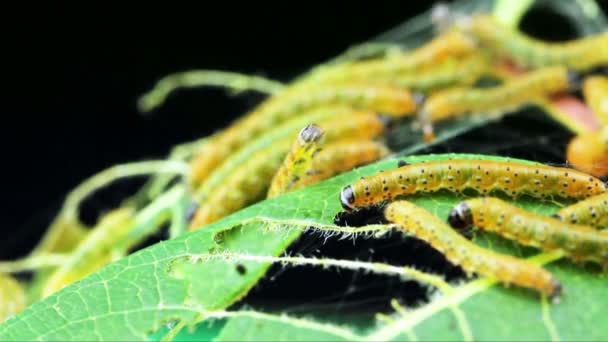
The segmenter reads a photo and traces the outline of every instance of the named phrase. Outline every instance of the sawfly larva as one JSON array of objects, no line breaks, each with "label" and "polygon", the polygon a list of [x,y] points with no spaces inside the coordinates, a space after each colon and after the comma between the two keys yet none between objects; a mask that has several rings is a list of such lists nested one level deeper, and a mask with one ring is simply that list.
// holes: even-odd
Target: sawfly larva
[{"label": "sawfly larva", "polygon": [[397,224],[401,229],[410,234],[429,243],[432,247],[441,252],[452,263],[460,266],[468,273],[475,273],[494,278],[507,285],[512,284],[523,287],[533,289],[551,297],[557,296],[561,293],[562,287],[560,283],[551,273],[539,266],[512,256],[500,254],[481,247],[469,241],[438,218],[429,212],[407,201],[397,201],[388,205],[384,212],[387,220]]},{"label": "sawfly larva", "polygon": [[343,207],[347,210],[378,204],[401,195],[409,195],[422,192],[434,192],[444,189],[455,192],[461,192],[467,189],[472,189],[482,194],[487,194],[494,191],[501,191],[512,197],[525,194],[536,198],[547,199],[554,197],[581,199],[595,195],[606,191],[606,186],[598,179],[581,172],[566,168],[554,167],[543,165],[533,165],[516,162],[463,159],[433,161],[411,164],[363,178],[347,186],[341,191],[340,200]]},{"label": "sawfly larva", "polygon": [[457,229],[467,229],[473,226],[483,230],[493,232],[505,238],[516,241],[523,245],[535,247],[547,251],[561,251],[569,258],[576,261],[591,261],[606,266],[608,259],[608,234],[588,226],[568,224],[557,219],[536,214],[507,203],[499,199],[490,197],[483,197],[466,200],[457,205],[450,213],[448,220],[451,226]]}]

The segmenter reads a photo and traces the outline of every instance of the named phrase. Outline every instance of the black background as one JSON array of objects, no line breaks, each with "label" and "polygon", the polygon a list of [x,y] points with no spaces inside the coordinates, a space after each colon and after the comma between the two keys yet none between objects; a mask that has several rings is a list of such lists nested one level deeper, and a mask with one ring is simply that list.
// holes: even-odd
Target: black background
[{"label": "black background", "polygon": [[137,97],[151,88],[156,80],[169,73],[192,69],[216,69],[255,73],[278,79],[285,80],[342,52],[351,45],[370,39],[430,7],[432,2],[388,2],[362,6],[329,11],[320,4],[302,3],[279,7],[251,8],[239,3],[222,7],[192,8],[157,8],[153,15],[146,11],[125,13],[120,9],[89,9],[73,15],[56,8],[39,11],[35,18],[26,10],[13,25],[7,26],[8,33],[4,48],[5,66],[2,77],[7,89],[0,108],[2,114],[3,184],[1,209],[3,238],[1,259],[24,254],[39,236],[58,209],[65,194],[87,177],[106,167],[123,162],[163,157],[172,145],[201,137],[225,125],[263,97],[250,94],[230,99],[222,90],[182,91],[151,116],[145,117],[137,112],[135,105]]}]

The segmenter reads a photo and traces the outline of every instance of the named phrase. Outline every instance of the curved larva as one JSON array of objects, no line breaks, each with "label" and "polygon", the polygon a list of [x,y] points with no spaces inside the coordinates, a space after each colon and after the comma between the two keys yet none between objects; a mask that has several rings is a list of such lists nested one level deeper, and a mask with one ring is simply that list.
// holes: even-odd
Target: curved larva
[{"label": "curved larva", "polygon": [[598,179],[578,171],[566,168],[553,167],[544,165],[532,165],[515,162],[463,159],[433,161],[408,165],[363,178],[344,188],[341,193],[340,198],[343,207],[348,210],[380,203],[401,195],[409,195],[421,192],[433,192],[443,189],[451,191],[460,192],[466,189],[473,189],[482,194],[487,194],[493,191],[501,191],[510,196],[516,196],[525,194],[533,197],[545,199],[554,197],[561,197],[581,199],[605,192],[607,187]]},{"label": "curved larva", "polygon": [[362,84],[347,84],[324,87],[296,87],[291,91],[282,92],[266,101],[255,110],[239,120],[212,139],[212,147],[197,155],[192,162],[192,180],[195,185],[202,181],[233,152],[258,136],[268,129],[313,108],[325,106],[344,105],[363,110],[370,110],[397,117],[413,114],[417,105],[415,96],[408,90],[398,87]]},{"label": "curved larva", "polygon": [[427,242],[434,248],[441,252],[451,262],[462,267],[468,273],[477,273],[481,275],[495,278],[502,283],[515,285],[532,289],[549,296],[556,296],[561,293],[562,287],[558,280],[554,278],[552,274],[539,266],[508,255],[503,255],[481,247],[474,244],[452,229],[438,218],[427,211],[409,202],[403,201],[390,203],[385,210],[385,215],[388,220],[395,223],[403,230]]},{"label": "curved larva", "polygon": [[220,167],[216,168],[195,192],[194,200],[200,203],[204,202],[217,188],[223,186],[228,178],[240,168],[246,168],[251,158],[271,148],[280,153],[286,154],[291,146],[295,136],[301,128],[311,123],[317,123],[325,132],[325,142],[331,142],[343,139],[349,139],[368,140],[376,137],[383,133],[390,122],[371,112],[359,111],[347,108],[334,107],[334,109],[325,109],[314,111],[302,117],[293,119],[272,129],[260,138],[240,149],[224,161]]},{"label": "curved larva", "polygon": [[345,140],[326,145],[314,158],[309,172],[298,184],[302,183],[306,185],[311,184],[329,178],[334,175],[351,170],[356,167],[364,165],[380,159],[386,156],[390,153],[389,149],[382,143],[372,141],[352,140]]},{"label": "curved larva", "polygon": [[567,257],[577,261],[591,261],[605,265],[608,260],[608,234],[588,226],[568,224],[557,219],[532,213],[507,203],[497,198],[486,197],[472,199],[463,201],[453,209],[449,216],[449,222],[453,228],[464,229],[474,226],[484,230],[493,232],[510,240],[514,240],[523,245],[532,246],[547,251],[561,250]]},{"label": "curved larva", "polygon": [[312,124],[305,127],[301,130],[279,169],[275,174],[271,182],[267,197],[272,198],[282,193],[290,191],[296,182],[305,176],[306,172],[310,170],[314,156],[320,151],[320,141],[323,135],[322,129],[316,125]]},{"label": "curved larva", "polygon": [[399,77],[411,77],[418,74],[422,71],[432,69],[447,59],[463,57],[474,52],[476,48],[474,41],[466,35],[456,31],[452,31],[437,37],[429,42],[414,50],[397,54],[393,53],[386,57],[328,66],[319,69],[304,80],[304,84],[326,84],[352,82],[373,82],[390,80]]},{"label": "curved larva", "polygon": [[608,64],[608,31],[598,34],[563,43],[550,43],[534,39],[516,30],[506,26],[492,16],[486,15],[479,15],[471,18],[463,23],[461,27],[479,41],[481,45],[503,56],[509,57],[519,65],[532,68],[538,68],[548,66],[562,66],[578,70],[584,70],[599,66]]},{"label": "curved larva", "polygon": [[[586,78],[583,83],[582,90],[585,100],[587,104],[598,118],[604,125],[608,125],[608,76],[591,76]],[[608,49],[608,45],[604,48]]]},{"label": "curved larva", "polygon": [[597,228],[604,228],[608,227],[608,193],[597,195],[570,205],[561,209],[555,214],[555,218],[571,224],[588,225]]},{"label": "curved larva", "polygon": [[[274,175],[281,165],[293,142],[293,137],[274,142],[270,145],[245,159],[241,164],[223,177],[221,183],[204,194],[202,202],[190,225],[191,229],[199,228],[206,224],[213,222],[254,202],[259,199],[263,198]],[[335,117],[318,124],[325,133],[324,142],[329,143],[347,138],[358,139],[370,139],[382,133],[385,127],[383,119],[369,113],[350,116],[347,121],[343,118]]]},{"label": "curved larva", "polygon": [[421,109],[422,115],[432,122],[470,113],[484,113],[510,110],[551,94],[567,91],[571,88],[577,86],[572,73],[561,67],[552,67],[536,70],[498,86],[485,88],[469,88],[459,87],[437,92],[428,97]]}]

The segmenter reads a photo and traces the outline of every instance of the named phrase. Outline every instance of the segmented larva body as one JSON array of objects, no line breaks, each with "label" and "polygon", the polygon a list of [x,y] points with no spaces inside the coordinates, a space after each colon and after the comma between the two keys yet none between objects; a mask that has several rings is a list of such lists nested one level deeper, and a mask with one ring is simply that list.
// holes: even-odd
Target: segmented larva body
[{"label": "segmented larva body", "polygon": [[296,140],[279,169],[275,174],[271,182],[267,197],[272,198],[282,193],[290,191],[296,182],[306,175],[306,172],[311,169],[313,158],[320,150],[320,141],[323,135],[322,129],[318,126],[312,124],[303,128],[298,135]]},{"label": "segmented larva body", "polygon": [[425,102],[421,111],[428,121],[437,121],[469,113],[475,113],[502,112],[516,108],[537,99],[556,93],[567,91],[571,88],[572,73],[569,73],[567,69],[560,67],[552,67],[532,71],[511,81],[498,86],[485,88],[455,88],[437,92],[430,96]]},{"label": "segmented larva body", "polygon": [[325,133],[324,141],[329,142],[345,139],[368,140],[375,138],[383,133],[390,121],[371,112],[357,111],[350,109],[337,109],[340,111],[335,113],[331,111],[319,110],[300,118],[293,119],[288,122],[273,129],[262,137],[239,150],[228,158],[221,166],[214,170],[208,178],[197,190],[194,199],[201,204],[219,187],[224,186],[230,176],[239,169],[248,167],[250,159],[271,148],[280,153],[286,154],[291,146],[298,131],[309,123],[317,123]]},{"label": "segmented larva body", "polygon": [[[237,167],[227,174],[218,185],[202,195],[202,202],[190,225],[190,229],[196,229],[215,221],[254,202],[259,199],[263,198],[274,175],[281,165],[285,156],[293,144],[293,138],[285,139],[275,142],[263,149],[252,155]],[[373,138],[382,133],[385,127],[383,119],[369,113],[362,112],[358,115],[354,115],[347,119],[335,117],[318,124],[325,133],[324,142],[329,143],[346,138],[368,140]]]},{"label": "segmented larva body", "polygon": [[555,279],[551,273],[539,266],[523,260],[507,255],[503,255],[481,247],[474,244],[452,229],[438,218],[427,211],[409,202],[403,201],[397,201],[388,205],[384,212],[387,220],[395,223],[403,230],[427,242],[434,248],[441,252],[452,263],[460,266],[468,273],[477,273],[483,276],[492,277],[505,284],[511,284],[532,289],[549,296],[558,296],[561,292],[561,284]]},{"label": "segmented larva body", "polygon": [[562,66],[578,70],[584,70],[598,66],[608,64],[608,32],[605,32],[571,41],[562,43],[550,43],[534,39],[516,30],[506,26],[492,16],[486,15],[471,17],[460,26],[479,41],[481,45],[490,49],[500,55],[508,57],[520,65],[531,68],[538,68],[548,66]]},{"label": "segmented larva body", "polygon": [[599,132],[592,132],[581,134],[573,138],[567,146],[566,155],[567,161],[577,169],[595,176],[600,177],[608,175],[608,126],[604,126]]},{"label": "segmented larva body", "polygon": [[311,184],[329,178],[334,175],[351,170],[356,167],[364,165],[380,159],[386,156],[390,153],[389,149],[382,143],[372,141],[352,140],[340,141],[324,146],[322,150],[314,157],[309,173],[298,183]]},{"label": "segmented larva body", "polygon": [[449,59],[433,68],[414,73],[404,74],[395,74],[383,80],[378,80],[378,82],[384,82],[398,86],[405,87],[412,90],[427,93],[448,87],[459,86],[466,86],[475,83],[483,74],[489,70],[488,57],[481,53],[475,53],[457,60],[455,59]]},{"label": "segmented larva body", "polygon": [[604,193],[589,198],[563,208],[559,210],[555,217],[560,220],[572,224],[587,225],[596,228],[604,228],[608,227],[608,193]]},{"label": "segmented larva body", "polygon": [[318,84],[330,84],[352,82],[374,82],[391,80],[401,77],[412,77],[421,71],[432,69],[447,59],[462,57],[473,53],[476,47],[474,41],[466,35],[459,32],[453,31],[439,36],[426,44],[412,51],[399,54],[391,54],[386,57],[335,65],[321,68],[305,80],[305,84],[313,83]]},{"label": "segmented larva body", "polygon": [[346,105],[357,109],[377,111],[387,115],[400,117],[414,113],[417,105],[415,97],[412,93],[405,89],[397,87],[377,85],[359,84],[348,84],[325,87],[301,87],[289,92],[284,92],[269,99],[252,112],[236,122],[218,135],[213,139],[211,148],[207,148],[192,161],[192,180],[194,184],[198,184],[203,180],[232,153],[262,133],[267,129],[316,107],[339,105]]},{"label": "segmented larva body", "polygon": [[515,162],[462,159],[449,160],[433,161],[407,165],[360,179],[342,190],[340,198],[343,207],[348,210],[378,204],[401,195],[409,195],[422,192],[433,192],[443,189],[451,191],[460,192],[466,189],[473,189],[482,194],[487,194],[493,191],[501,191],[510,196],[527,195],[538,198],[546,199],[554,197],[581,199],[605,192],[607,187],[598,179],[578,171],[566,168],[553,167],[544,165],[532,165]]},{"label": "segmented larva body", "polygon": [[532,213],[507,203],[497,198],[484,197],[463,201],[452,210],[449,217],[449,221],[453,228],[464,229],[474,226],[484,230],[493,232],[510,240],[514,240],[523,245],[536,247],[546,251],[560,250],[568,257],[577,261],[591,261],[605,265],[608,260],[608,234],[588,226],[568,224],[557,219]]},{"label": "segmented larva body", "polygon": [[[608,125],[608,77],[604,76],[592,76],[585,78],[582,89],[585,100],[587,104],[598,118],[604,125]],[[606,45],[605,49],[608,49]]]}]

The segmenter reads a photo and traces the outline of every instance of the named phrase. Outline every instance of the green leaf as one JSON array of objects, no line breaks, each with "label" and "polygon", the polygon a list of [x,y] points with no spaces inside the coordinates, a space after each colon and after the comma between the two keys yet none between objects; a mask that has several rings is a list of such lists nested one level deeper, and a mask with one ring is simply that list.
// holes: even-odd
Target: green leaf
[{"label": "green leaf", "polygon": [[[209,253],[221,253],[227,250],[253,255],[271,255],[263,246],[271,239],[279,240],[309,226],[331,230],[334,216],[341,210],[337,195],[341,188],[361,176],[375,173],[379,170],[397,167],[397,160],[392,159],[362,168],[319,184],[254,205],[205,228],[172,240],[159,243],[112,264],[92,275],[31,306],[15,318],[0,326],[0,340],[64,340],[69,339],[142,340],[166,324],[178,322],[195,322],[204,317],[214,317],[214,310],[250,284],[246,279],[257,278],[262,269],[257,261],[237,261],[249,271],[242,275],[233,259],[209,258]],[[375,333],[382,337],[399,338],[404,326],[418,322],[413,327],[415,333],[430,338],[462,338],[449,308],[458,303],[474,337],[498,339],[514,336],[547,337],[547,326],[542,317],[542,307],[534,294],[514,289],[503,289],[483,280],[463,286],[410,314],[415,318],[402,317],[394,326],[381,326]],[[608,313],[598,302],[603,280],[593,271],[576,269],[567,263],[560,263],[553,268],[564,285],[567,293],[562,303],[549,309],[554,326],[571,327],[564,321],[584,310],[600,317]],[[446,216],[449,208],[460,199],[446,192],[428,197],[418,196],[411,200],[442,217]],[[565,336],[574,336],[584,330],[592,330],[598,335],[608,339],[608,332],[600,327],[595,319],[579,319],[575,332],[558,331]],[[549,213],[555,210],[555,204],[534,202],[522,199],[519,204],[536,212]],[[409,163],[448,158],[477,158],[481,156],[448,154],[405,158]],[[254,325],[247,330],[251,339],[264,339],[265,320],[256,318]],[[273,319],[269,324],[280,324],[296,336],[312,337],[312,332],[300,332],[301,327]],[[222,336],[232,336],[230,326],[245,324],[238,318],[223,330]],[[247,249],[231,245],[240,238],[249,242]],[[327,338],[328,331],[313,329],[318,338]],[[520,254],[522,250],[505,243],[504,248]],[[305,322],[306,331],[318,325]],[[232,228],[233,234],[225,234]],[[484,317],[476,321],[472,317]],[[436,327],[445,326],[445,331]]]}]

